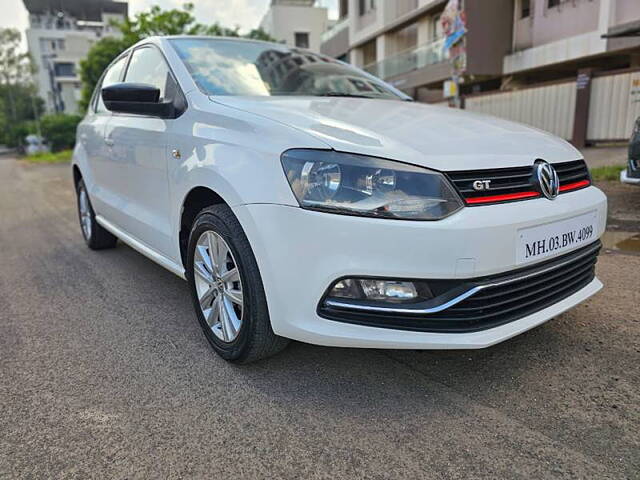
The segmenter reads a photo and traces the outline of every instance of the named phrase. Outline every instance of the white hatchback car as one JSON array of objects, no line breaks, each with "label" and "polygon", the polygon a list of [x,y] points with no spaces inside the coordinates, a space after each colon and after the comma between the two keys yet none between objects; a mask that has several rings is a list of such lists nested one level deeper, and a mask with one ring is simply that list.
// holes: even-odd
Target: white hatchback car
[{"label": "white hatchback car", "polygon": [[82,231],[89,248],[109,248],[121,240],[189,282],[198,319],[214,349],[227,360],[247,362],[281,351],[290,339],[330,346],[419,349],[461,349],[486,347],[535,327],[593,295],[602,287],[594,272],[606,219],[606,197],[593,185],[582,155],[567,142],[532,128],[489,117],[412,102],[407,96],[371,75],[322,55],[265,42],[205,37],[148,38],[120,55],[103,74],[86,117],[79,126],[73,166]]}]

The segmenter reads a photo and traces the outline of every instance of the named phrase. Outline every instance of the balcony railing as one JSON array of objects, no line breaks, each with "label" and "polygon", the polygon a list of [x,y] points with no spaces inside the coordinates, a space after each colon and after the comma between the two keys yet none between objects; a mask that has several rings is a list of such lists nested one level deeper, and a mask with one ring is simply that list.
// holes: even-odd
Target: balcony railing
[{"label": "balcony railing", "polygon": [[344,29],[349,27],[349,20],[347,16],[341,19],[334,25],[332,27],[321,34],[321,42],[324,43],[330,40]]},{"label": "balcony railing", "polygon": [[449,53],[443,49],[444,43],[444,38],[433,42],[409,49],[387,58],[379,62],[370,64],[364,67],[364,70],[380,78],[386,79],[422,68],[426,66],[443,62],[449,59]]}]

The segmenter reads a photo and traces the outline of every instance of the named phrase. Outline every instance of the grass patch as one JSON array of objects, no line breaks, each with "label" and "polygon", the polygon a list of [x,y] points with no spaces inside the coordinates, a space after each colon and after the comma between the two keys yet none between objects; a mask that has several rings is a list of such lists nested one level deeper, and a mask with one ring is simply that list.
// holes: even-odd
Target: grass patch
[{"label": "grass patch", "polygon": [[69,149],[70,150],[64,150],[54,153],[38,153],[31,155],[26,156],[25,158],[29,163],[45,164],[66,163],[70,161],[72,156],[73,151]]},{"label": "grass patch", "polygon": [[617,166],[604,166],[591,169],[590,170],[591,175],[594,181],[602,181],[607,180],[612,181],[619,180],[620,176],[620,172],[626,168],[626,166]]}]

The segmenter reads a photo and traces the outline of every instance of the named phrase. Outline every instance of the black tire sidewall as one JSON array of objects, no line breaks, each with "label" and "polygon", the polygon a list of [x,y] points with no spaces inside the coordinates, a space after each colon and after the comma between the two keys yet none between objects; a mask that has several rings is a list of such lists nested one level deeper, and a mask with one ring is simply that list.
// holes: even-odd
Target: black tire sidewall
[{"label": "black tire sidewall", "polygon": [[[195,310],[200,324],[209,342],[217,353],[227,360],[238,360],[248,349],[255,320],[255,309],[263,307],[258,303],[262,300],[256,288],[262,289],[262,284],[258,285],[247,270],[248,255],[253,255],[251,251],[246,251],[241,238],[237,238],[232,225],[228,224],[224,219],[209,210],[205,210],[196,218],[189,238],[187,267],[186,272]],[[215,335],[207,323],[200,306],[195,285],[193,266],[196,244],[201,235],[207,231],[212,231],[220,235],[226,241],[230,248],[241,277],[244,301],[243,308],[243,316],[239,333],[232,342],[224,342]]]}]

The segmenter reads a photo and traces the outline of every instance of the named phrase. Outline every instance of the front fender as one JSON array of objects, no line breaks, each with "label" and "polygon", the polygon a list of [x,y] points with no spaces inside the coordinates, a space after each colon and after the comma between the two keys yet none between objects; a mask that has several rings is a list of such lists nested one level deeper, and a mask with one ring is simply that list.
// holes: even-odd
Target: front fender
[{"label": "front fender", "polygon": [[70,165],[72,177],[73,179],[73,173],[74,167],[78,169],[81,174],[86,187],[90,195],[91,195],[95,181],[91,170],[88,163],[88,154],[85,146],[83,142],[79,140],[81,135],[79,126],[79,134],[72,154],[71,165]]},{"label": "front fender", "polygon": [[281,153],[291,148],[305,148],[328,149],[327,145],[309,134],[254,114],[212,102],[198,91],[188,96],[189,109],[171,125],[168,142],[168,179],[172,194],[172,219],[175,235],[175,244],[179,245],[178,236],[180,228],[180,221],[185,198],[194,188],[205,187],[215,192],[231,207],[250,204],[276,204],[298,206],[284,173],[280,160]]}]

